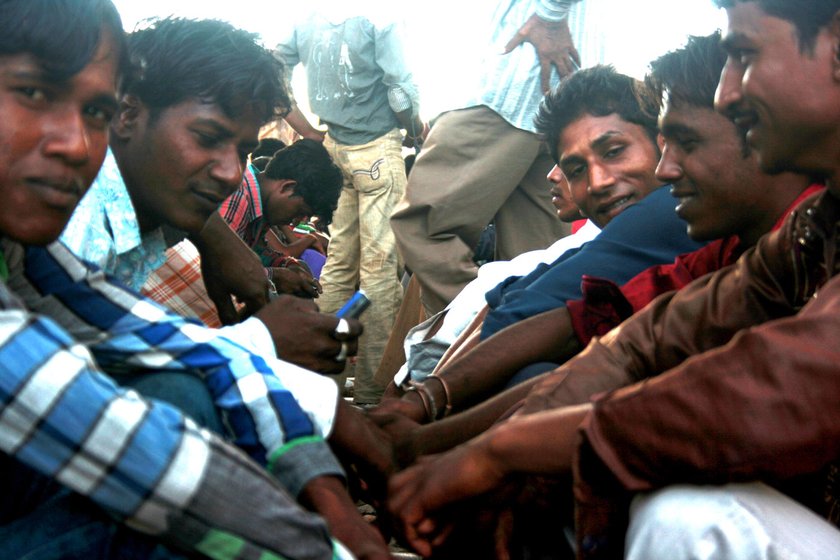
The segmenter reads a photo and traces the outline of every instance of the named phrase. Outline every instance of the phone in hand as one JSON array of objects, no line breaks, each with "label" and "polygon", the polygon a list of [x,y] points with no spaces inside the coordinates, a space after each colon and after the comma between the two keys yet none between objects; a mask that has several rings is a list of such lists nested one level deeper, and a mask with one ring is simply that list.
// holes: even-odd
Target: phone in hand
[{"label": "phone in hand", "polygon": [[336,314],[337,317],[342,318],[358,318],[369,306],[371,302],[367,297],[363,290],[358,290],[342,307]]}]

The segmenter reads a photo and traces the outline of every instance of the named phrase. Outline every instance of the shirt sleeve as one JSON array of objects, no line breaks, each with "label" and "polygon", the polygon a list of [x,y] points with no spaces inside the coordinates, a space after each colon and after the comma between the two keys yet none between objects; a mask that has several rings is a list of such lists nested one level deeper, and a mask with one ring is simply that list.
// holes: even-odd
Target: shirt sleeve
[{"label": "shirt sleeve", "polygon": [[537,16],[544,20],[553,22],[560,21],[566,18],[572,4],[581,0],[538,0],[536,10]]},{"label": "shirt sleeve", "polygon": [[213,550],[213,558],[235,558],[240,550],[255,551],[254,557],[265,554],[295,557],[303,549],[316,558],[331,558],[333,549],[323,520],[299,508],[293,499],[242,453],[229,446],[165,403],[147,401],[132,390],[122,390],[98,370],[90,353],[52,320],[20,309],[0,309],[0,450],[89,499],[111,513],[117,520],[183,550],[206,553]]},{"label": "shirt sleeve", "polygon": [[564,307],[567,301],[581,298],[581,279],[585,274],[604,278],[622,284],[650,266],[672,262],[677,255],[697,250],[702,245],[688,238],[685,222],[677,217],[673,209],[673,200],[667,187],[662,187],[649,195],[642,201],[626,210],[608,224],[596,238],[569,257],[564,256],[549,267],[541,267],[531,275],[504,287],[497,304],[488,298],[491,309],[486,317],[480,338],[485,339],[506,327],[531,316],[560,307]]},{"label": "shirt sleeve", "polygon": [[321,475],[343,476],[343,471],[309,416],[263,357],[251,353],[239,345],[221,336],[218,331],[173,314],[159,305],[109,281],[102,272],[89,270],[62,245],[54,244],[46,248],[27,247],[22,266],[13,267],[20,272],[9,277],[10,286],[26,303],[29,308],[49,316],[90,349],[99,364],[106,372],[135,374],[147,371],[182,371],[196,374],[204,380],[223,418],[224,425],[230,429],[234,443],[259,463],[267,467],[293,495],[297,495],[305,482]]},{"label": "shirt sleeve", "polygon": [[419,113],[419,94],[411,73],[407,67],[404,52],[403,42],[400,35],[402,30],[398,23],[391,23],[376,31],[376,62],[383,72],[383,83],[388,87],[388,101],[392,110],[397,113],[410,110],[412,118]]}]

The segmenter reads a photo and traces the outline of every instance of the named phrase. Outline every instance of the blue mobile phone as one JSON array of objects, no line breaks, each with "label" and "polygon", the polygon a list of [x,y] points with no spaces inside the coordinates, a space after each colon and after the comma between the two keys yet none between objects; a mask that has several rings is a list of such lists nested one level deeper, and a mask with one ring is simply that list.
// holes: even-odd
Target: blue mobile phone
[{"label": "blue mobile phone", "polygon": [[371,302],[370,302],[363,290],[358,290],[336,314],[337,317],[342,318],[358,318],[369,306]]}]

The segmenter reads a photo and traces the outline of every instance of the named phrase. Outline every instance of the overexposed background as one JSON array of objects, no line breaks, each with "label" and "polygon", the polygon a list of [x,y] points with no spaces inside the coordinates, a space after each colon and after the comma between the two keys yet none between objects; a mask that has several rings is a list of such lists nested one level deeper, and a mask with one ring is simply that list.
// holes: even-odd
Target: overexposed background
[{"label": "overexposed background", "polygon": [[[711,0],[588,0],[597,22],[597,32],[605,35],[605,62],[613,64],[620,71],[638,77],[643,77],[649,62],[664,53],[682,45],[689,34],[698,35],[708,34],[723,25],[724,13],[715,8]],[[487,10],[492,0],[421,0],[396,4],[402,9],[406,27],[406,52],[421,93],[421,112],[424,120],[430,119],[447,106],[447,98],[456,80],[448,79],[447,72],[458,72],[447,61],[453,58],[453,45],[464,45],[469,41],[470,13],[476,10]],[[113,0],[122,15],[126,29],[130,31],[144,19],[172,14],[185,17],[222,19],[240,27],[260,34],[266,47],[273,47],[279,39],[284,25],[293,18],[297,7],[304,6],[311,0],[143,0]],[[302,69],[297,67],[292,83],[299,103],[304,104]],[[367,0],[343,0],[357,5]]]}]

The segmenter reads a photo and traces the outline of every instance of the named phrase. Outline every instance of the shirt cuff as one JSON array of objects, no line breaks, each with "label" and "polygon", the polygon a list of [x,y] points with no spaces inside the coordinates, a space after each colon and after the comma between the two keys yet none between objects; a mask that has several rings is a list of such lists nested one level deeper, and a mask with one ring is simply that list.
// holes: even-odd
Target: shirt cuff
[{"label": "shirt cuff", "polygon": [[567,18],[571,5],[573,2],[569,0],[564,1],[550,0],[539,0],[536,7],[535,12],[538,17],[546,21],[557,22]]},{"label": "shirt cuff", "polygon": [[297,497],[302,489],[310,480],[322,476],[336,476],[347,479],[344,471],[324,440],[317,436],[311,436],[298,438],[287,443],[282,447],[271,454],[268,461],[268,470],[293,496]]},{"label": "shirt cuff", "polygon": [[412,117],[414,115],[413,104],[411,97],[401,86],[393,86],[388,89],[388,99],[390,108],[396,113],[400,113],[404,111],[411,110],[412,112]]}]

